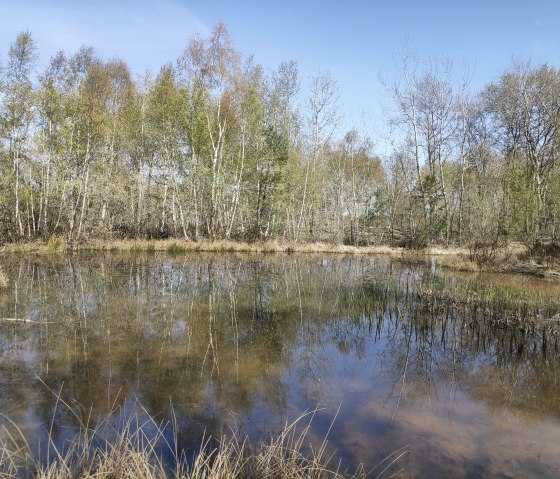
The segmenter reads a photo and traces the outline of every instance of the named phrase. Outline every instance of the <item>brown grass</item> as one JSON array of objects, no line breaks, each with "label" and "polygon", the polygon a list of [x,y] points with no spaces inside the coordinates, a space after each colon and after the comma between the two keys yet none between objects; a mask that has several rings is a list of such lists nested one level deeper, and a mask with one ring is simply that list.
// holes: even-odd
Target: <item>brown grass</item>
[{"label": "brown grass", "polygon": [[15,243],[6,245],[0,248],[0,253],[44,253],[63,252],[69,250],[99,252],[105,251],[118,252],[143,253],[168,252],[178,254],[197,251],[210,252],[293,253],[291,252],[306,253],[368,254],[402,255],[407,251],[402,248],[383,246],[370,246],[360,247],[327,243],[298,243],[271,241],[250,243],[238,241],[224,240],[195,242],[176,239],[158,240],[130,240],[94,241],[70,247],[61,237],[53,237],[46,243],[35,242],[31,243]]},{"label": "brown grass", "polygon": [[7,288],[9,283],[7,275],[3,272],[2,268],[0,268],[0,290],[6,289]]},{"label": "brown grass", "polygon": [[[369,476],[361,466],[353,475],[341,471],[340,464],[329,451],[326,437],[317,448],[307,447],[307,436],[316,410],[304,414],[291,423],[287,424],[279,435],[254,444],[236,432],[213,441],[209,438],[202,441],[200,451],[193,461],[187,461],[184,452],[177,451],[175,445],[166,440],[164,424],[157,424],[151,419],[146,420],[136,417],[129,420],[118,430],[113,430],[107,421],[93,429],[83,426],[66,451],[57,450],[51,441],[48,448],[55,453],[52,462],[45,464],[32,457],[29,445],[21,430],[9,420],[0,433],[0,477],[7,479],[16,479],[23,475],[46,479],[72,479],[76,478],[119,479],[131,478],[146,479],[166,478],[183,479],[208,479],[237,478],[241,479],[280,478],[364,478]],[[408,448],[397,451],[376,467],[372,472],[377,478],[387,471],[397,467],[400,460],[409,454]],[[163,463],[161,450],[167,448],[176,464],[172,471]],[[112,437],[99,446],[99,437]],[[146,411],[141,409],[141,415],[145,417]]]},{"label": "brown grass", "polygon": [[299,243],[271,241],[250,243],[230,240],[204,241],[192,242],[194,241],[172,240],[138,241],[117,241],[105,243],[92,243],[84,245],[80,249],[92,250],[134,252],[158,251],[175,253],[179,254],[192,251],[213,252],[286,253],[325,253],[348,254],[380,254],[403,255],[404,249],[385,246],[375,246],[361,247],[323,243]]},{"label": "brown grass", "polygon": [[473,261],[469,260],[467,256],[460,254],[443,256],[436,258],[436,263],[441,267],[458,271],[472,272],[476,272],[480,271],[480,267]]},{"label": "brown grass", "polygon": [[92,252],[139,253],[153,254],[158,252],[178,255],[194,252],[270,253],[313,253],[356,255],[360,254],[389,256],[407,261],[429,261],[434,257],[438,265],[450,269],[474,272],[482,271],[533,275],[555,279],[560,279],[560,270],[541,267],[533,267],[530,261],[524,258],[527,249],[519,243],[512,243],[498,253],[497,258],[490,264],[481,266],[469,260],[469,251],[464,248],[437,246],[416,250],[381,245],[375,246],[352,246],[319,242],[302,244],[298,243],[271,241],[251,243],[227,240],[209,241],[187,241],[178,239],[156,240],[130,240],[96,241],[70,246],[62,238],[54,237],[46,243],[17,243],[6,245],[0,248],[0,254],[21,254],[32,253],[43,254],[62,253],[70,250]]}]

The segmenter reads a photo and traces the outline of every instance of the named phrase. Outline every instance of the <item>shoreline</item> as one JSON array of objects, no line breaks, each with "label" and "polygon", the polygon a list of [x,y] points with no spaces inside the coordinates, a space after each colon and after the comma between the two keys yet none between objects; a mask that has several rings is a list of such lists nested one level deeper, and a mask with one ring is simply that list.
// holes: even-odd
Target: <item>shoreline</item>
[{"label": "shoreline", "polygon": [[469,249],[462,247],[433,246],[417,250],[387,245],[355,246],[317,242],[313,243],[300,243],[271,241],[251,243],[227,240],[207,241],[189,241],[181,239],[149,240],[112,240],[102,241],[98,240],[69,246],[64,239],[56,237],[46,242],[11,243],[0,246],[0,255],[25,254],[54,255],[78,253],[167,253],[176,255],[199,252],[230,253],[246,253],[267,254],[271,253],[298,254],[317,254],[372,255],[386,256],[403,261],[429,262],[434,260],[438,266],[451,270],[475,273],[491,273],[518,274],[560,281],[560,269],[541,264],[531,259],[521,258],[526,252],[526,248],[521,244],[513,243],[501,250],[493,262],[483,265],[478,264],[469,258]]}]

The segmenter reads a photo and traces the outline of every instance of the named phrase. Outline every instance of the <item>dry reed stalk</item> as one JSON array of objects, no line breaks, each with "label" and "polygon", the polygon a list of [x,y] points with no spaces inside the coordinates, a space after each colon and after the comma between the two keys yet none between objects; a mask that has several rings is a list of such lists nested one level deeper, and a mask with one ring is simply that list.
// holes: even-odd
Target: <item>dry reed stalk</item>
[{"label": "dry reed stalk", "polygon": [[[318,448],[307,447],[306,441],[317,409],[303,414],[291,423],[287,423],[279,434],[255,444],[233,431],[228,437],[224,436],[214,442],[208,437],[202,440],[200,451],[192,462],[187,461],[185,453],[177,450],[176,444],[171,444],[164,433],[168,424],[156,423],[142,407],[138,405],[138,411],[145,420],[141,421],[139,416],[131,415],[118,430],[109,424],[109,417],[94,428],[88,426],[89,419],[80,429],[71,445],[63,451],[55,447],[53,440],[49,439],[54,458],[47,464],[33,458],[23,432],[10,420],[0,435],[0,476],[6,479],[14,479],[24,476],[45,479],[69,479],[73,478],[94,479],[161,479],[171,477],[175,479],[254,479],[261,478],[286,479],[353,478],[380,477],[392,466],[409,452],[407,448],[398,451],[377,466],[379,472],[367,475],[361,467],[354,475],[342,472],[332,453],[328,453],[328,432]],[[161,453],[162,446],[170,452],[176,464],[173,472],[164,464]],[[54,393],[57,397],[57,406],[69,407],[62,399],[59,393]],[[176,428],[176,420],[170,425]],[[70,408],[73,414],[78,414]]]}]

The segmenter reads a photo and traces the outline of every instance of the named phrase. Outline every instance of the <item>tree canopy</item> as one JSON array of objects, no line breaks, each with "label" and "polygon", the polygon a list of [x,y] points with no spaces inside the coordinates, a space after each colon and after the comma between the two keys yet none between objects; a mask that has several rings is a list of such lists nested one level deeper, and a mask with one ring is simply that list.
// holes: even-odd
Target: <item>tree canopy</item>
[{"label": "tree canopy", "polygon": [[559,129],[560,125],[560,71],[547,65],[516,64],[477,94],[467,94],[466,83],[454,81],[452,62],[444,61],[420,68],[404,55],[399,79],[385,84],[394,109],[386,121],[395,129],[392,152],[382,159],[374,154],[374,140],[356,129],[340,133],[337,80],[322,72],[310,80],[308,91],[302,91],[297,64],[285,61],[274,71],[268,71],[237,50],[225,24],[219,23],[208,36],[191,38],[176,63],[163,65],[157,75],[134,76],[125,61],[100,59],[90,47],[74,53],[58,52],[41,72],[37,66],[37,47],[30,32],[22,32],[8,48],[0,79],[0,241],[9,242],[64,236],[71,243],[96,238],[161,238],[314,241],[360,244],[383,243],[419,245],[437,243],[469,245],[495,243],[503,239],[530,242],[558,240],[560,221]]}]

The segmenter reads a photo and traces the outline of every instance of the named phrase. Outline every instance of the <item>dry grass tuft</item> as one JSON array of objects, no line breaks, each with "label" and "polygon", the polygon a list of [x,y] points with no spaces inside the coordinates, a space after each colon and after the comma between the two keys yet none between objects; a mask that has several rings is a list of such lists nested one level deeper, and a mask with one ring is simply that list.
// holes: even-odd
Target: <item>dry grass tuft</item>
[{"label": "dry grass tuft", "polygon": [[[200,452],[190,462],[184,452],[177,451],[175,423],[171,424],[174,440],[169,441],[164,433],[169,424],[157,424],[140,405],[135,414],[118,428],[111,426],[108,419],[92,430],[85,424],[77,433],[73,441],[64,451],[57,449],[51,440],[46,451],[53,459],[47,464],[32,456],[30,448],[21,430],[9,420],[0,432],[0,476],[6,479],[15,479],[22,476],[46,479],[123,479],[127,478],[150,479],[163,478],[186,479],[256,479],[267,478],[286,479],[329,478],[336,479],[345,477],[364,478],[369,476],[362,468],[352,475],[340,470],[340,464],[329,451],[326,437],[317,449],[307,445],[307,438],[316,410],[304,414],[286,426],[280,434],[255,444],[235,432],[216,440],[208,438],[202,441]],[[407,447],[390,456],[372,471],[373,477],[380,477],[384,472],[397,467],[400,460],[409,454]],[[163,464],[164,451],[172,456],[174,465]]]},{"label": "dry grass tuft", "polygon": [[12,243],[4,246],[0,249],[1,252],[5,253],[20,254],[24,254],[39,250],[40,245],[37,243]]},{"label": "dry grass tuft", "polygon": [[7,288],[9,283],[7,275],[5,274],[1,268],[0,269],[0,290],[5,289]]},{"label": "dry grass tuft", "polygon": [[52,236],[49,240],[46,246],[47,252],[52,253],[61,253],[66,251],[68,247],[65,239],[61,236]]},{"label": "dry grass tuft", "polygon": [[462,255],[452,255],[448,256],[441,256],[436,259],[437,264],[442,267],[458,271],[472,272],[476,272],[480,271],[480,267],[474,262],[470,260],[466,257]]}]

